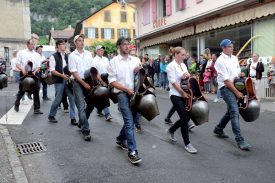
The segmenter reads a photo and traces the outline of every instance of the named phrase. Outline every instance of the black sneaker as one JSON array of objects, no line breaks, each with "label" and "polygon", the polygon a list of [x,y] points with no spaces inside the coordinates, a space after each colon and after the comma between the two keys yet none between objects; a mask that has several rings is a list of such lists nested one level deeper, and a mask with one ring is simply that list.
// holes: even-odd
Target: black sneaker
[{"label": "black sneaker", "polygon": [[215,133],[218,137],[223,138],[227,138],[230,137],[226,135],[223,131],[224,130],[220,130],[216,128],[215,128],[213,132],[214,132],[214,135]]},{"label": "black sneaker", "polygon": [[51,99],[47,97],[43,98],[44,101],[51,101]]},{"label": "black sneaker", "polygon": [[85,141],[91,141],[91,137],[90,134],[83,134],[83,137]]},{"label": "black sneaker", "polygon": [[76,119],[71,119],[71,124],[74,126],[78,125],[78,122],[77,124]]},{"label": "black sneaker", "polygon": [[19,112],[19,105],[14,105],[14,110],[17,112]]},{"label": "black sneaker", "polygon": [[127,144],[126,144],[122,142],[117,140],[116,143],[118,146],[119,147],[124,150],[127,151],[128,149],[128,148]]},{"label": "black sneaker", "polygon": [[132,152],[128,154],[129,161],[133,164],[136,164],[141,162],[142,160],[138,155],[136,152]]},{"label": "black sneaker", "polygon": [[102,117],[104,117],[104,114],[102,112],[98,112],[97,115],[97,116]]},{"label": "black sneaker", "polygon": [[30,95],[33,95],[29,92],[27,92],[27,97],[31,100],[32,100],[32,96]]},{"label": "black sneaker", "polygon": [[39,110],[34,110],[34,114],[43,114],[43,112]]},{"label": "black sneaker", "polygon": [[58,121],[54,118],[56,117],[48,117],[49,122],[53,123],[57,123]]},{"label": "black sneaker", "polygon": [[165,121],[166,124],[171,125],[174,123],[172,122],[171,119],[166,118]]}]

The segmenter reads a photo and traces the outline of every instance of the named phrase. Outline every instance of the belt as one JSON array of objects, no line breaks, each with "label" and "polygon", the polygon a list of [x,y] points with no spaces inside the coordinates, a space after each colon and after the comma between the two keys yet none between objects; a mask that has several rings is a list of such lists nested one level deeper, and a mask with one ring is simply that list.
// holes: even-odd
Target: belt
[{"label": "belt", "polygon": [[256,78],[256,76],[251,76],[251,78]]}]

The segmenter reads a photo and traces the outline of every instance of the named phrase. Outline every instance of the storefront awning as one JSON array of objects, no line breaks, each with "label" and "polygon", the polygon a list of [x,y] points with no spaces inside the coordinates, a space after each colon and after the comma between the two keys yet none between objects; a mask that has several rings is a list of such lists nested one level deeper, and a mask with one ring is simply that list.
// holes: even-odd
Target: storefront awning
[{"label": "storefront awning", "polygon": [[181,30],[173,32],[163,35],[148,40],[142,41],[140,41],[140,48],[142,48],[159,44],[178,39],[189,35],[193,35],[194,33],[194,26],[190,26],[190,27],[185,28]]},{"label": "storefront awning", "polygon": [[273,2],[251,9],[247,10],[231,15],[219,18],[205,22],[201,23],[196,25],[196,33],[199,33],[227,26],[252,20],[258,18],[270,15],[275,14],[275,2]]}]

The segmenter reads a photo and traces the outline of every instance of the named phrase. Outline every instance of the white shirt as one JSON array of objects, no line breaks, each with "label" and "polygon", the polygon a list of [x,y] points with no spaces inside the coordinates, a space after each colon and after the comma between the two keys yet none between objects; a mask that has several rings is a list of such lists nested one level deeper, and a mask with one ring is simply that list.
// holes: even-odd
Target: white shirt
[{"label": "white shirt", "polygon": [[13,71],[18,71],[18,69],[16,67],[16,62],[17,58],[12,58],[11,62],[11,66]]},{"label": "white shirt", "polygon": [[104,57],[99,57],[97,54],[94,58],[94,65],[97,70],[98,70],[99,74],[107,73],[107,68],[109,64],[109,61],[106,57],[102,56]]},{"label": "white shirt", "polygon": [[181,97],[182,97],[181,93],[175,88],[174,87],[172,84],[177,83],[180,87],[181,83],[182,77],[184,73],[188,73],[188,71],[186,65],[183,63],[182,63],[179,65],[174,59],[172,62],[168,64],[166,70],[169,83],[169,89],[170,87],[169,93],[170,97],[171,95],[175,95]]},{"label": "white shirt", "polygon": [[223,53],[222,53],[217,60],[214,66],[217,72],[217,80],[219,88],[220,88],[226,85],[224,83],[225,80],[229,80],[233,82],[235,78],[238,78],[241,71],[237,57],[233,55],[229,56]]},{"label": "white shirt", "polygon": [[69,70],[72,74],[72,72],[77,72],[81,79],[84,79],[84,75],[85,71],[91,69],[89,68],[93,67],[93,58],[90,52],[85,50],[83,50],[83,53],[79,53],[77,49],[75,49],[69,56],[68,60]]},{"label": "white shirt", "polygon": [[[50,71],[54,71],[56,66],[56,62],[54,57],[53,54],[50,58],[49,63]],[[60,53],[62,58],[63,65],[63,69],[67,64],[66,63],[65,57],[65,53]]]},{"label": "white shirt", "polygon": [[[109,65],[107,69],[109,75],[108,76],[109,83],[116,81],[122,85],[132,89],[134,89],[134,69],[139,66],[140,66],[140,62],[139,58],[130,56],[125,60],[121,55],[117,55],[119,56],[116,56],[111,60]],[[119,90],[115,88],[114,92],[118,92],[121,90]]]},{"label": "white shirt", "polygon": [[16,64],[19,64],[22,69],[24,69],[28,62],[29,61],[31,61],[33,63],[33,67],[32,69],[34,70],[40,67],[41,65],[42,59],[41,61],[41,56],[36,52],[34,50],[30,51],[29,49],[25,49],[20,51],[19,50],[17,57]]},{"label": "white shirt", "polygon": [[[250,76],[252,77],[256,77],[256,67],[258,63],[259,62],[254,63],[253,61],[250,66]],[[252,68],[254,65],[255,69]]]}]

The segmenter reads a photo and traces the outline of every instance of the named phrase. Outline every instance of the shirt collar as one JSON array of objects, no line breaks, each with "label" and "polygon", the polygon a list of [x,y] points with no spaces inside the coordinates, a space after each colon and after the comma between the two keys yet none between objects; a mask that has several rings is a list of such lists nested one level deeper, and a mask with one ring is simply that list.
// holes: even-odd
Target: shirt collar
[{"label": "shirt collar", "polygon": [[[119,53],[118,58],[120,60],[124,60],[124,59]],[[132,58],[129,54],[127,60],[131,60]]]},{"label": "shirt collar", "polygon": [[76,48],[75,51],[77,55],[81,55],[85,53],[85,51],[84,49],[82,53],[79,53],[79,52]]},{"label": "shirt collar", "polygon": [[222,55],[225,59],[232,58],[232,54],[231,56],[225,55],[227,54],[222,53]]}]

